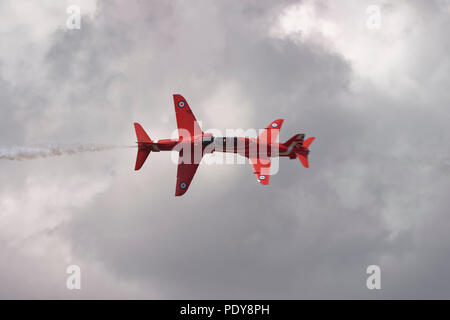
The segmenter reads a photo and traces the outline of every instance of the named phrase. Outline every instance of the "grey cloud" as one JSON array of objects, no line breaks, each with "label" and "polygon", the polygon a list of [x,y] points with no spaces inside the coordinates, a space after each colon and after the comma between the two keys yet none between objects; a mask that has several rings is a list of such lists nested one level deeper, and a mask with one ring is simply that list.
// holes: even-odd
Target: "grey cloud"
[{"label": "grey cloud", "polygon": [[[87,297],[195,298],[447,298],[449,289],[445,276],[450,261],[446,255],[448,167],[440,164],[439,155],[447,138],[448,75],[438,71],[447,67],[444,59],[448,42],[441,27],[448,25],[448,16],[432,7],[426,13],[436,18],[418,27],[413,41],[433,49],[434,59],[429,60],[422,50],[412,53],[411,80],[421,84],[424,78],[434,78],[409,95],[396,98],[366,83],[355,74],[352,64],[338,53],[311,42],[296,43],[267,36],[268,28],[291,1],[215,2],[192,1],[189,6],[182,2],[99,1],[96,17],[84,19],[80,32],[55,31],[43,65],[44,79],[39,86],[15,89],[24,93],[19,99],[6,84],[0,94],[5,104],[21,103],[25,108],[16,113],[2,109],[5,126],[13,120],[20,124],[12,132],[6,131],[1,141],[7,144],[17,132],[18,142],[49,141],[127,143],[135,139],[131,124],[138,119],[154,138],[162,138],[176,128],[170,94],[178,92],[186,97],[198,119],[207,127],[229,125],[220,117],[244,107],[237,105],[208,114],[208,105],[221,86],[231,83],[238,89],[237,97],[225,97],[231,101],[245,99],[248,119],[235,119],[238,126],[247,123],[263,127],[276,117],[286,118],[280,140],[286,140],[298,131],[317,137],[310,156],[311,168],[306,170],[296,161],[280,160],[280,172],[273,177],[269,189],[258,185],[248,166],[201,166],[189,191],[182,199],[173,197],[176,169],[168,154],[152,154],[140,173],[133,172],[134,150],[124,150],[17,164],[2,164],[2,181],[15,180],[0,187],[5,199],[17,199],[24,191],[31,202],[35,184],[46,192],[59,185],[61,201],[45,205],[42,215],[54,227],[52,237],[68,246],[72,260],[80,261],[85,271],[95,275],[96,285],[80,294]],[[8,288],[14,288],[13,296],[39,296],[24,286],[13,286],[23,272],[10,266],[29,261],[28,243],[19,247],[25,258],[9,251],[14,239],[3,235],[2,251],[16,256],[10,265],[2,264],[2,279],[10,278]],[[46,254],[40,274],[46,297],[71,297],[55,287],[60,279],[45,271],[63,265],[62,256]],[[365,269],[372,263],[382,267],[382,291],[374,293],[365,288]],[[356,91],[352,85],[356,80],[363,88]],[[435,37],[426,37],[427,30],[434,30]],[[117,283],[115,295],[107,289]],[[66,217],[53,223],[59,212]],[[71,202],[65,192],[80,200]],[[413,6],[429,8],[423,1]]]}]

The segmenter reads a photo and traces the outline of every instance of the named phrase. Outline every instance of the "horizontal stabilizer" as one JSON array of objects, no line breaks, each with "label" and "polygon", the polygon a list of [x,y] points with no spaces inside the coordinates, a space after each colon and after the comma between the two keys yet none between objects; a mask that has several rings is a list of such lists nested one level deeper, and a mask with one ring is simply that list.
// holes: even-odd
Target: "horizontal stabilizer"
[{"label": "horizontal stabilizer", "polygon": [[303,146],[303,147],[307,149],[308,147],[309,149],[309,147],[315,139],[315,137],[311,137],[309,138],[305,140],[304,139]]},{"label": "horizontal stabilizer", "polygon": [[309,151],[308,149],[309,147],[315,139],[315,137],[311,137],[305,140],[304,139],[302,146],[304,149],[296,152],[297,157],[305,168],[309,168],[309,164],[308,157]]},{"label": "horizontal stabilizer", "polygon": [[297,156],[300,161],[305,168],[309,168],[309,163],[307,154],[306,156],[298,153],[297,152]]},{"label": "horizontal stabilizer", "polygon": [[136,131],[137,141],[142,143],[151,143],[152,141],[145,131],[139,123],[134,123],[135,131]]},{"label": "horizontal stabilizer", "polygon": [[146,149],[138,149],[137,157],[136,161],[135,168],[136,171],[140,169],[142,167],[150,153],[150,150]]},{"label": "horizontal stabilizer", "polygon": [[145,131],[139,123],[134,123],[138,145],[138,151],[136,160],[135,169],[136,171],[140,169],[143,165],[145,162],[151,151],[145,144],[152,143],[152,141]]}]

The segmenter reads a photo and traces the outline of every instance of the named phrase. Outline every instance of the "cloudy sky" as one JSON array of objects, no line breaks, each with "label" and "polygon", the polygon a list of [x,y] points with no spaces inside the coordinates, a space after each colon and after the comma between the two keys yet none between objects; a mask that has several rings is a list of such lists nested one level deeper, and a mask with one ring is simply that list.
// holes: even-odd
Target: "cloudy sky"
[{"label": "cloudy sky", "polygon": [[[130,145],[136,141],[132,123],[138,120],[155,140],[170,137],[176,127],[172,98],[174,92],[185,96],[204,129],[262,128],[276,118],[285,118],[280,138],[281,142],[300,132],[316,137],[310,156],[310,169],[304,169],[298,161],[283,159],[269,187],[259,185],[249,165],[201,165],[187,194],[174,198],[176,170],[169,153],[152,154],[142,170],[134,173],[135,149],[125,148],[22,161],[0,160],[0,298],[150,298],[154,299],[205,298],[364,298],[450,298],[450,196],[450,90],[450,4],[449,0],[382,1],[194,0],[146,1],[92,0],[50,1],[0,0],[0,148],[5,152],[16,146],[28,148],[45,145],[97,144]],[[67,267],[74,264],[81,267],[82,290],[66,289]],[[381,290],[366,289],[366,269],[370,265],[381,266]],[[67,29],[67,8],[75,3],[81,10],[81,29]],[[372,5],[380,11],[379,29],[373,23]]]}]

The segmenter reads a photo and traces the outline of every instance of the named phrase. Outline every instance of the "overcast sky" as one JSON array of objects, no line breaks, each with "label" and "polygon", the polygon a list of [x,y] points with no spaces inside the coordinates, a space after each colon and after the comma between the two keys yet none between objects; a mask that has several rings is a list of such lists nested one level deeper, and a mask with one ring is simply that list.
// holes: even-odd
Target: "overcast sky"
[{"label": "overcast sky", "polygon": [[[26,161],[0,160],[0,298],[291,298],[450,298],[450,145],[450,37],[450,4],[449,0],[381,1],[296,1],[264,0],[114,1],[0,0],[0,147],[83,143],[129,145],[136,140],[132,122],[139,121],[153,139],[169,138],[176,128],[172,94],[177,92],[185,97],[204,129],[263,128],[276,118],[286,119],[279,137],[282,142],[299,132],[317,138],[311,148],[309,170],[295,160],[281,159],[279,172],[271,178],[270,186],[259,185],[249,165],[202,165],[186,195],[175,198],[176,168],[169,153],[152,153],[141,171],[134,172],[135,150],[126,148]],[[66,289],[66,267],[73,264],[81,266],[82,290]],[[382,290],[368,290],[366,268],[370,265],[380,265]],[[81,29],[68,30],[66,8],[73,3],[81,8]],[[379,29],[367,24],[369,5],[377,5],[381,14]]]}]

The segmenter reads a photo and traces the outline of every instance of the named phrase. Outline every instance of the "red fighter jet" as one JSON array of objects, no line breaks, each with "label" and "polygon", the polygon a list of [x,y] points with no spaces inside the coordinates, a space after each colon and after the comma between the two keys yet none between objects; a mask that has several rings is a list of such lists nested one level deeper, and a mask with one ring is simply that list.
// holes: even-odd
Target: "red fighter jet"
[{"label": "red fighter jet", "polygon": [[309,168],[308,161],[309,147],[315,138],[311,137],[305,140],[305,134],[296,134],[284,143],[275,142],[284,119],[278,119],[270,123],[268,127],[256,138],[242,137],[215,137],[210,133],[204,133],[198,123],[185,98],[180,95],[173,95],[179,138],[175,139],[167,139],[152,141],[140,124],[134,122],[137,138],[138,149],[135,170],[139,170],[142,166],[151,152],[168,151],[179,151],[179,156],[175,196],[180,196],[187,192],[202,158],[206,154],[219,151],[237,153],[248,158],[252,166],[258,182],[264,185],[269,185],[271,157],[288,157],[292,159],[298,158],[305,168]]}]

